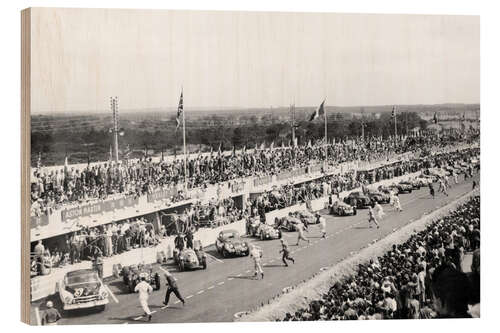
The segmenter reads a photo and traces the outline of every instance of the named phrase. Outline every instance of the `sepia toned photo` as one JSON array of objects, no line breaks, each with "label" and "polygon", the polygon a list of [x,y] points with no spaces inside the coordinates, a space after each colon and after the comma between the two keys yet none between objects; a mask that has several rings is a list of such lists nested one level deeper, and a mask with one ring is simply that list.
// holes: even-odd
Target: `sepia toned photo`
[{"label": "sepia toned photo", "polygon": [[480,318],[480,16],[151,10],[125,9],[28,8],[22,12],[23,144],[23,320],[32,325],[136,324],[168,323]]}]

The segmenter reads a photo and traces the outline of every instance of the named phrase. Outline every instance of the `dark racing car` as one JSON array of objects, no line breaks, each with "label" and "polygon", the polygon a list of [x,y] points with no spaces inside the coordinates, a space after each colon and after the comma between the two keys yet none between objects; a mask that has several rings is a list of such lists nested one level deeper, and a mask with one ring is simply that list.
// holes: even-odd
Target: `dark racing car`
[{"label": "dark racing car", "polygon": [[148,264],[140,264],[136,265],[124,266],[121,271],[121,274],[123,278],[123,282],[127,285],[130,293],[135,293],[135,287],[140,281],[143,276],[148,283],[153,287],[153,290],[160,290],[161,284],[160,277],[158,273],[153,273],[152,265]]},{"label": "dark racing car", "polygon": [[61,301],[63,305],[63,310],[71,310],[83,308],[91,308],[96,307],[102,311],[108,303],[108,291],[98,276],[97,272],[91,269],[81,269],[66,273],[62,281],[58,283],[57,287]]},{"label": "dark racing car", "polygon": [[193,248],[185,248],[180,252],[175,248],[173,256],[174,262],[178,265],[180,272],[188,269],[192,270],[200,268],[205,269],[207,268],[207,257],[202,247],[201,241],[195,240],[193,243]]},{"label": "dark racing car", "polygon": [[380,191],[374,190],[368,190],[366,193],[366,194],[370,199],[373,203],[374,202],[381,204],[385,204],[390,202],[390,198],[389,194]]},{"label": "dark racing car", "polygon": [[248,243],[242,240],[238,232],[239,231],[228,229],[230,230],[224,230],[220,232],[216,240],[215,245],[218,253],[219,253],[225,258],[231,256],[249,256],[249,248]]},{"label": "dark racing car", "polygon": [[357,211],[356,207],[354,207],[344,202],[338,200],[334,202],[330,208],[330,214],[332,215],[343,216],[356,215]]},{"label": "dark racing car", "polygon": [[366,195],[361,192],[357,191],[358,192],[351,192],[348,196],[343,199],[344,203],[348,204],[357,208],[366,208],[374,205],[374,202]]}]

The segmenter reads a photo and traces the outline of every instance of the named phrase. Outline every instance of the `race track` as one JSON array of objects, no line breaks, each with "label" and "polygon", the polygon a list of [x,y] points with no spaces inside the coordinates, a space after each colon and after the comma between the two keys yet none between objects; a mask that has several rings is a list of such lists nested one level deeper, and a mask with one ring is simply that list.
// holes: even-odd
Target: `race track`
[{"label": "race track", "polygon": [[[410,194],[401,194],[400,199],[404,212],[398,213],[387,205],[383,205],[386,215],[380,223],[381,229],[369,229],[367,224],[368,210],[358,210],[357,216],[347,217],[338,217],[325,215],[327,222],[327,239],[320,238],[319,226],[310,226],[307,236],[310,240],[310,245],[303,241],[296,247],[297,232],[284,232],[283,235],[287,240],[296,263],[286,268],[281,261],[279,240],[263,241],[251,238],[246,238],[261,247],[264,253],[263,259],[265,276],[263,280],[253,278],[253,261],[247,257],[223,259],[217,254],[213,245],[205,250],[210,256],[207,270],[180,272],[171,264],[155,267],[161,274],[163,269],[171,271],[177,280],[181,294],[186,298],[186,307],[182,305],[172,293],[168,308],[162,304],[166,288],[153,292],[149,300],[151,310],[155,311],[151,322],[156,323],[181,322],[226,322],[233,321],[235,313],[255,308],[277,295],[285,288],[296,284],[309,278],[323,267],[333,265],[376,239],[381,239],[397,228],[409,223],[461,196],[471,190],[472,178],[464,182],[461,176],[459,185],[453,185],[449,191],[449,198],[439,193],[434,200],[430,197],[428,189],[415,190]],[[87,310],[64,314],[59,324],[125,324],[144,323],[146,319],[140,306],[137,294],[128,294],[121,280],[115,279],[106,282],[113,295],[109,298],[110,302],[102,313],[91,313]],[[32,304],[35,310],[40,302]],[[479,180],[479,174],[472,179]],[[34,325],[37,319],[33,317]]]}]

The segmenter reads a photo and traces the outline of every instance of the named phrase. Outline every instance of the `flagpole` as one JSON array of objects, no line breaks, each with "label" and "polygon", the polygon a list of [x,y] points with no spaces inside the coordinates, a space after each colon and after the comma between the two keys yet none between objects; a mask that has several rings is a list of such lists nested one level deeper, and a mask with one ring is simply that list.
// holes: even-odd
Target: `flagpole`
[{"label": "flagpole", "polygon": [[[184,159],[184,165],[185,185],[186,191],[188,187],[187,178],[187,155],[186,144],[185,125],[185,116],[184,101],[182,103],[183,103],[182,108],[183,106],[182,114],[183,120],[182,118],[183,124],[183,139]],[[183,88],[181,88],[181,95],[183,99],[184,100],[183,93]]]},{"label": "flagpole", "polygon": [[[326,109],[324,105],[323,104],[324,109],[324,113],[325,131],[325,162],[328,163],[328,154],[327,137],[327,120]],[[325,99],[326,101],[326,98]]]},{"label": "flagpole", "polygon": [[394,107],[394,122],[395,138],[395,143],[397,140],[397,128],[396,117],[397,119],[396,109],[394,105],[393,109]]}]

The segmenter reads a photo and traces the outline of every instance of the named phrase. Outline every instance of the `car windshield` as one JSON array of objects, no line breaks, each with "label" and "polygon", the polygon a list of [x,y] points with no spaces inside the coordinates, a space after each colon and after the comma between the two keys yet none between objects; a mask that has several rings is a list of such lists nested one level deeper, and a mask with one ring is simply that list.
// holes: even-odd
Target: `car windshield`
[{"label": "car windshield", "polygon": [[239,234],[236,232],[231,232],[227,233],[224,233],[223,236],[224,239],[237,238],[239,237]]},{"label": "car windshield", "polygon": [[89,272],[87,273],[83,273],[76,275],[72,275],[67,277],[67,283],[68,285],[84,283],[89,283],[98,282],[98,278],[96,273],[94,272]]}]

